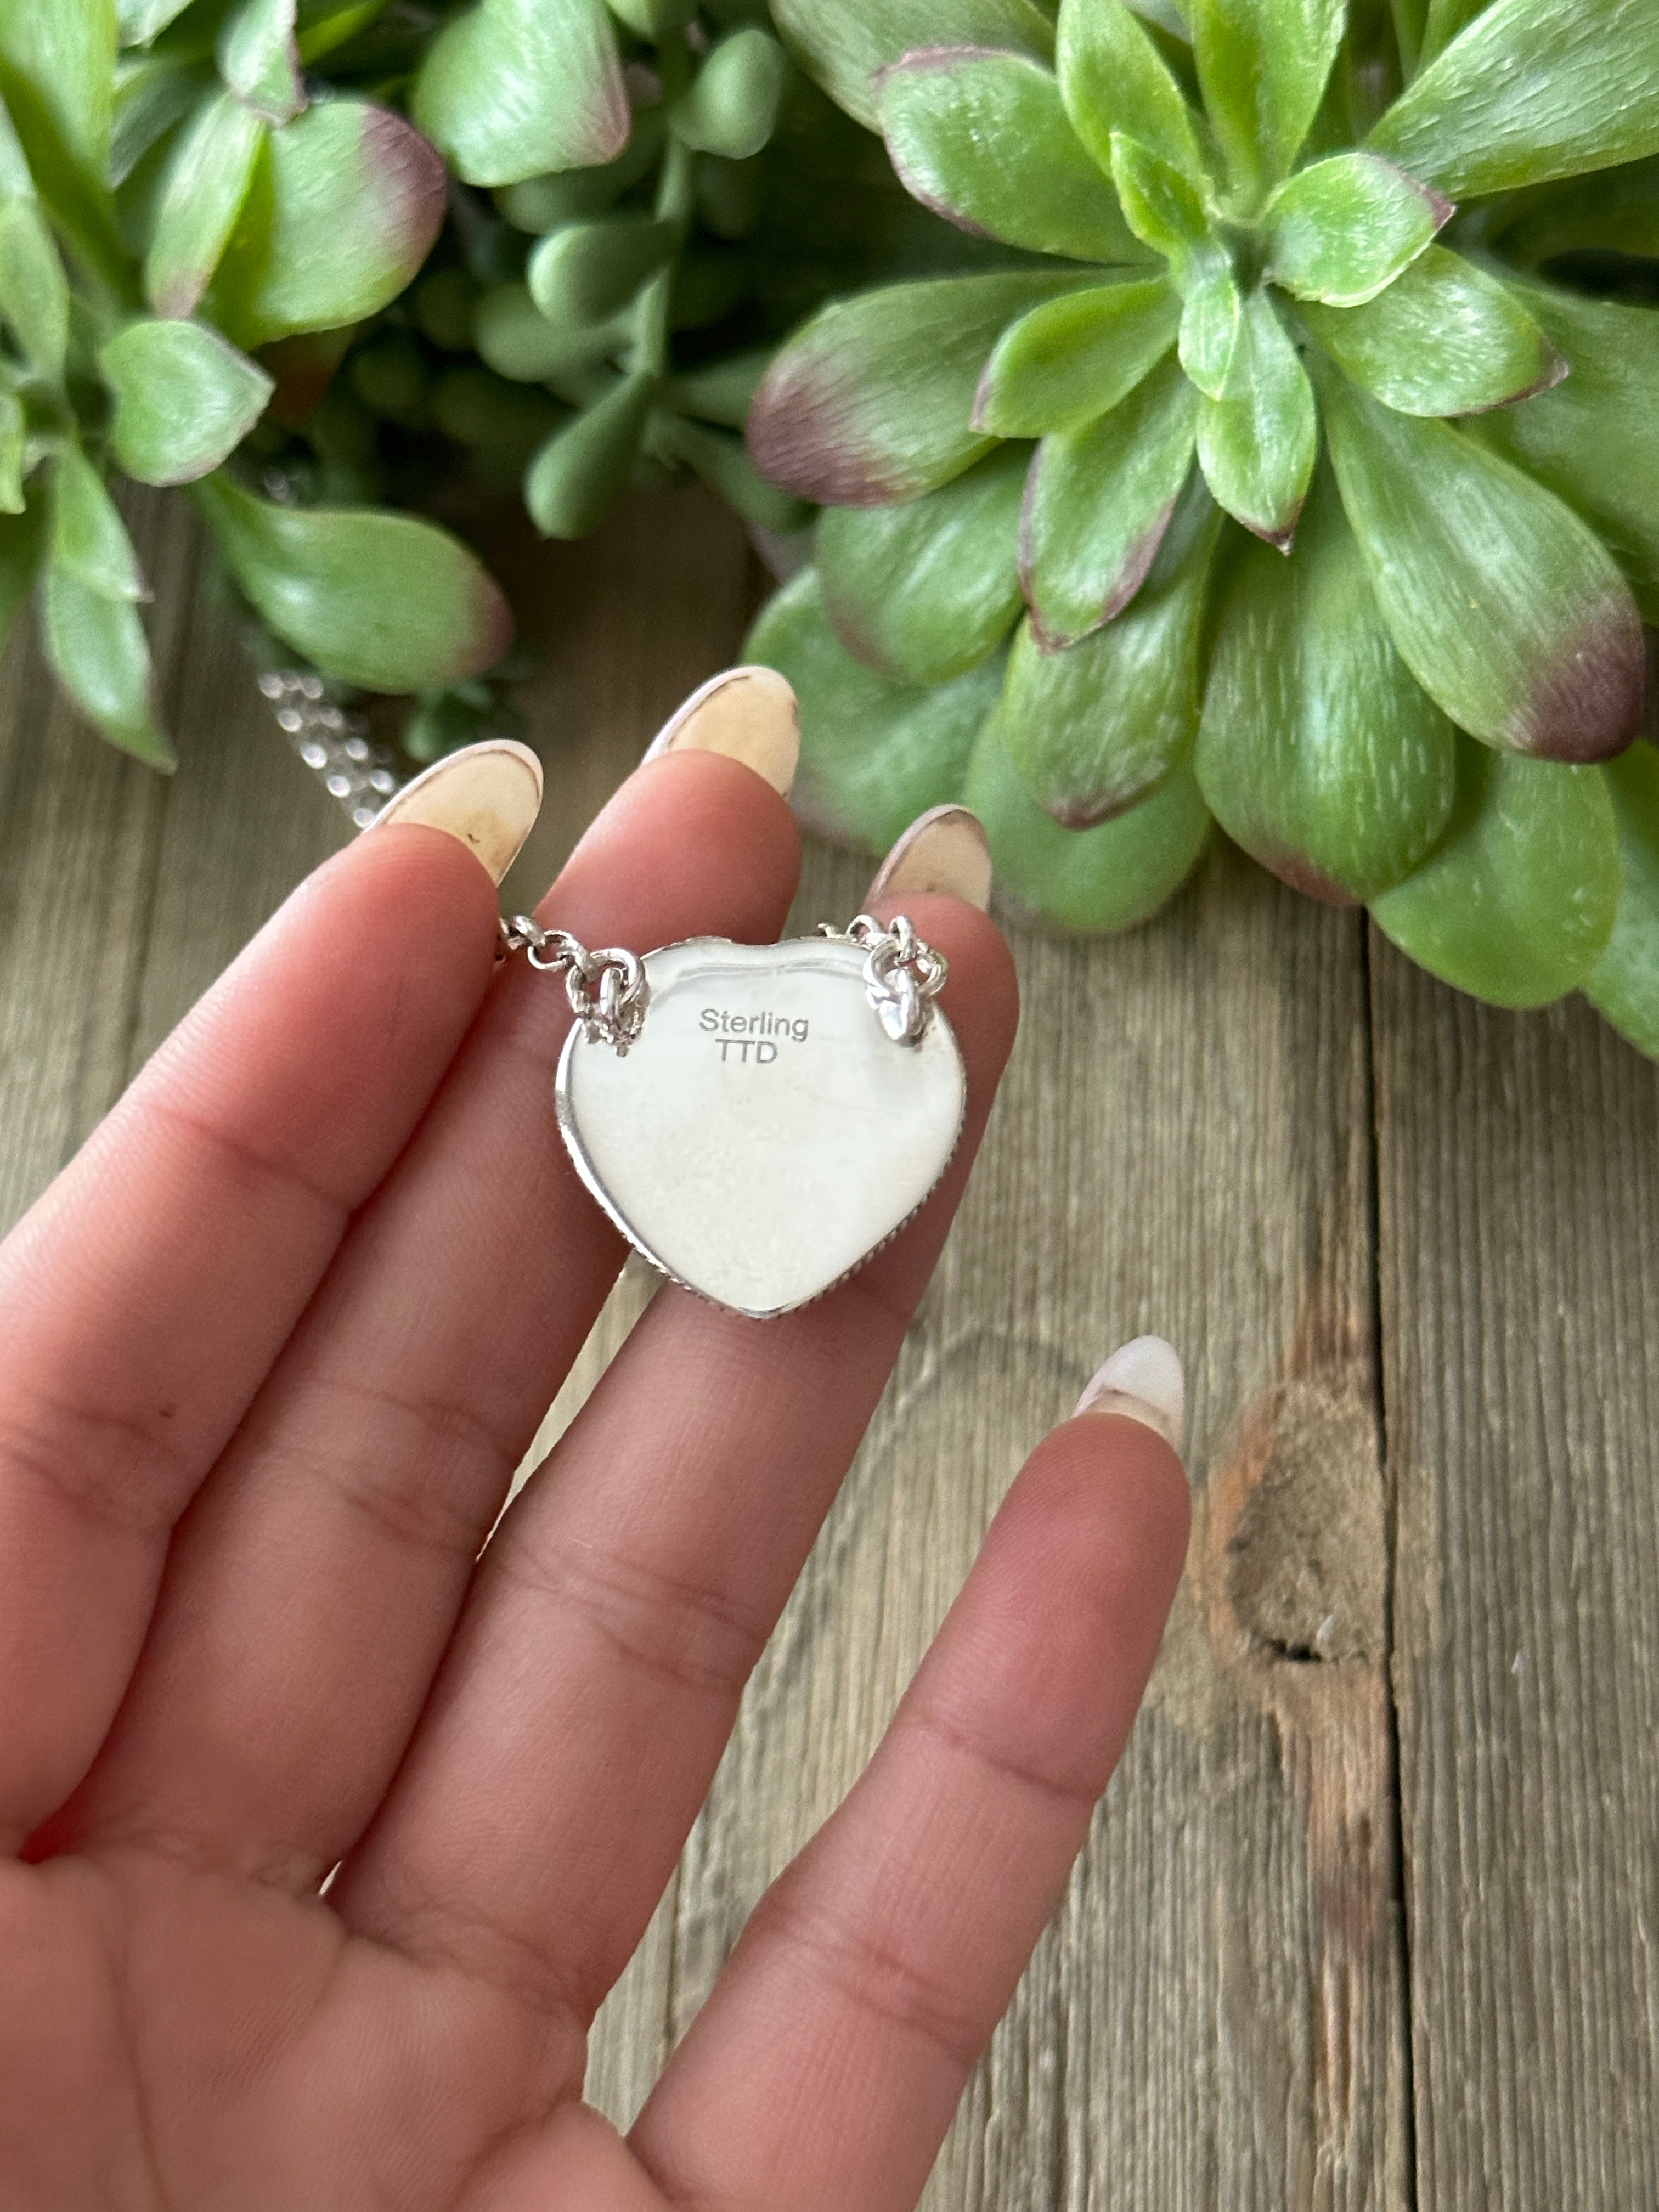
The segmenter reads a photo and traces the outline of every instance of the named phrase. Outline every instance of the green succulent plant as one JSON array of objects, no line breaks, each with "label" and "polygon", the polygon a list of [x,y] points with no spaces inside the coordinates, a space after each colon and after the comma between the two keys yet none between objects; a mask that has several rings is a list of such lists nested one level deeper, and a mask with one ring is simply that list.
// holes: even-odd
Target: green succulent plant
[{"label": "green succulent plant", "polygon": [[498,659],[511,633],[505,603],[483,567],[453,536],[411,514],[276,501],[237,456],[301,362],[337,354],[346,331],[401,293],[423,262],[444,215],[443,164],[401,115],[359,94],[313,97],[305,70],[378,14],[377,0],[53,0],[49,6],[0,9],[0,630],[33,594],[44,651],[65,689],[112,742],[164,769],[173,758],[155,703],[141,605],[147,590],[110,482],[189,487],[242,593],[285,647],[342,682],[388,690],[431,690],[473,676]]},{"label": "green succulent plant", "polygon": [[1536,1006],[1580,988],[1640,1047],[1659,1054],[1659,775],[1643,724],[1648,623],[1659,617],[1659,21],[1650,0],[1061,0],[1057,15],[1034,0],[775,0],[785,35],[843,109],[883,137],[898,179],[927,208],[1006,248],[1001,267],[839,299],[806,324],[768,370],[748,419],[750,456],[786,491],[823,505],[813,561],[766,609],[748,648],[791,675],[806,702],[804,802],[822,826],[878,846],[920,805],[963,795],[986,818],[1012,899],[1059,927],[1106,930],[1140,920],[1184,879],[1213,821],[1271,870],[1320,898],[1365,903],[1384,933],[1431,972],[1500,1005]]}]

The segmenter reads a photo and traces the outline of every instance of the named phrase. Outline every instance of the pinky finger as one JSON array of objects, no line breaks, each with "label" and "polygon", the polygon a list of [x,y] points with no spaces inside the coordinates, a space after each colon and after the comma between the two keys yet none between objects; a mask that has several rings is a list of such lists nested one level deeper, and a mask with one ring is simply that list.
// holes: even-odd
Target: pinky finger
[{"label": "pinky finger", "polygon": [[919,2196],[971,2069],[1061,1894],[1097,1800],[1121,1755],[1152,1665],[1184,1558],[1189,1499],[1179,1459],[1163,1434],[1178,1422],[1139,1402],[1133,1385],[1166,1364],[1178,1399],[1178,1371],[1167,1348],[1146,1340],[1108,1364],[1086,1407],[1041,1444],[1011,1489],[975,1565],[871,1765],[840,1809],[763,1899],[725,1972],[635,2125],[631,2148],[671,2201],[714,2211],[907,2212]]}]

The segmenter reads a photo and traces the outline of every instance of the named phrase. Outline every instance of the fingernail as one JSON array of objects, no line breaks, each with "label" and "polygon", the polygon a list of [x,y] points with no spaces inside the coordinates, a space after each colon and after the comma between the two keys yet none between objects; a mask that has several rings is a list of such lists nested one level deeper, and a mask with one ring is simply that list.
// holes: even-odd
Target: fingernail
[{"label": "fingernail", "polygon": [[867,898],[931,892],[951,894],[986,912],[992,886],[992,859],[985,831],[976,816],[962,805],[945,805],[922,814],[902,833],[884,860],[870,888]]},{"label": "fingernail", "polygon": [[794,778],[799,751],[799,707],[793,689],[782,676],[769,667],[748,665],[720,672],[692,693],[657,735],[643,757],[647,763],[669,752],[712,751],[738,760],[759,774],[781,794],[787,796]]},{"label": "fingernail", "polygon": [[1180,1454],[1184,1438],[1185,1387],[1180,1358],[1170,1344],[1157,1335],[1142,1335],[1122,1346],[1108,1358],[1087,1384],[1074,1413],[1114,1413],[1139,1421],[1159,1434]]},{"label": "fingernail", "polygon": [[542,802],[543,773],[538,756],[521,743],[502,738],[483,740],[444,757],[411,781],[383,809],[366,834],[392,823],[427,826],[447,831],[469,848],[498,885],[533,827]]}]

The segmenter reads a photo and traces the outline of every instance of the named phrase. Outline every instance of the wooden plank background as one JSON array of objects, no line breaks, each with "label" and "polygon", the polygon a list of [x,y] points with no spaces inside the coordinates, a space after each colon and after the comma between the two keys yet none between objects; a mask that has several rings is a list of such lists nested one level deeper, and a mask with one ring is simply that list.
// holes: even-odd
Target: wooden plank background
[{"label": "wooden plank background", "polygon": [[[1659,1077],[1577,1006],[1527,1019],[1498,1017],[1434,987],[1346,915],[1292,897],[1221,851],[1150,928],[1093,945],[1015,935],[1027,1003],[1022,1037],[968,1201],[867,1441],[753,1685],[717,1784],[645,1945],[600,2017],[591,2087],[624,2121],[702,1999],[758,1892],[842,1793],[876,1739],[1022,1455],[1111,1346],[1146,1328],[1171,1335],[1188,1363],[1196,1516],[1190,1562],[1148,1704],[1066,1899],[968,2096],[929,2191],[930,2212],[1200,2212],[1212,2206],[1649,2212],[1659,2201]],[[276,735],[177,501],[142,514],[164,687],[184,763],[171,785],[100,745],[64,708],[26,642],[0,677],[0,1218],[12,1218],[66,1158],[161,1036],[299,878],[344,836],[343,819]],[[551,796],[506,899],[531,900],[674,701],[734,653],[758,584],[741,537],[708,503],[642,500],[589,546],[549,552],[531,570],[550,655],[531,708]],[[543,1433],[556,1433],[650,1292],[630,1268]],[[819,849],[810,855],[799,925],[852,910],[868,866]]]}]

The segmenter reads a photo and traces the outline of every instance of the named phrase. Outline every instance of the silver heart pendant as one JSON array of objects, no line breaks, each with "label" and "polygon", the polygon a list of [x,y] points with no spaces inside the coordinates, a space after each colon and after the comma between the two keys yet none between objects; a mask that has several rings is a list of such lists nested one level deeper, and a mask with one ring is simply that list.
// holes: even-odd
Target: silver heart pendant
[{"label": "silver heart pendant", "polygon": [[590,1024],[573,1026],[558,1064],[558,1124],[582,1181],[632,1243],[665,1274],[714,1303],[754,1318],[771,1318],[812,1301],[856,1269],[919,1209],[939,1180],[959,1139],[966,1101],[966,1074],[956,1038],[943,1014],[932,1008],[914,1042],[896,1037],[890,1008],[872,998],[866,953],[856,942],[823,938],[757,946],[706,938],[670,945],[643,958],[649,1012],[622,1054]]}]

